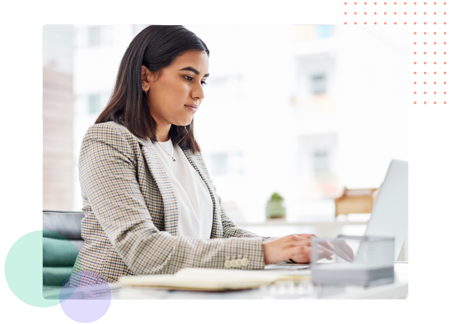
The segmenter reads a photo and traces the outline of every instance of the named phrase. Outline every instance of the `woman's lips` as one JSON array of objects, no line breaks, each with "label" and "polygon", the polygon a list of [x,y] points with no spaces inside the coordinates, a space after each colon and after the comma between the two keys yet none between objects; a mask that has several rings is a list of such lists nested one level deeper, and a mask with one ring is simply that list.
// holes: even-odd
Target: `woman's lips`
[{"label": "woman's lips", "polygon": [[197,111],[197,106],[190,105],[186,105],[184,106],[195,112]]}]

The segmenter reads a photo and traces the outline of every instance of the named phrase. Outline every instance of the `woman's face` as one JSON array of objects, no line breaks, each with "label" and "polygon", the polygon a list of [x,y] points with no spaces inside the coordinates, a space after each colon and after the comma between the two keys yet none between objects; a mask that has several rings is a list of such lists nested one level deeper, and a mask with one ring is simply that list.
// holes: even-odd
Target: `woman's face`
[{"label": "woman's face", "polygon": [[178,57],[168,66],[156,73],[152,73],[146,68],[142,66],[142,84],[143,90],[148,90],[147,95],[147,99],[152,117],[155,119],[159,129],[169,127],[170,125],[185,126],[191,123],[193,117],[200,105],[204,97],[204,92],[203,87],[209,74],[209,59],[207,53],[203,51],[188,51]]}]

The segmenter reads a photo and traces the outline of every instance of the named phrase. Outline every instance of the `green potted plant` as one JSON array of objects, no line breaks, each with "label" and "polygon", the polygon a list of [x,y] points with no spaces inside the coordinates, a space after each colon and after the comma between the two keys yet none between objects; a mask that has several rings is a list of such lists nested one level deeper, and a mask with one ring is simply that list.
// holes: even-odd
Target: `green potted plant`
[{"label": "green potted plant", "polygon": [[266,206],[266,218],[269,219],[284,219],[286,216],[286,209],[284,205],[284,198],[276,192],[272,194],[272,195]]}]

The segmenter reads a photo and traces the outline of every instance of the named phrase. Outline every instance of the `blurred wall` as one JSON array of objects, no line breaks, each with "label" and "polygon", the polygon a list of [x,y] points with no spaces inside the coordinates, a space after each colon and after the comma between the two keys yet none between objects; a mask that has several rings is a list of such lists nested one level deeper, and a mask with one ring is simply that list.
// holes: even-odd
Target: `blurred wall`
[{"label": "blurred wall", "polygon": [[[321,25],[186,25],[203,39],[210,49],[210,77],[205,88],[206,99],[195,117],[195,132],[201,146],[203,157],[227,212],[234,221],[260,222],[264,220],[266,201],[275,190],[286,199],[288,220],[334,220],[334,197],[339,196],[343,187],[377,187],[383,179],[391,158],[407,160],[407,29],[400,26],[381,28]],[[53,81],[58,76],[60,81],[52,82],[46,77],[44,89],[44,207],[80,210],[82,206],[77,164],[82,138],[104,108],[111,93],[122,56],[131,41],[146,25],[57,25],[44,27],[44,69],[52,72]]]},{"label": "blurred wall", "polygon": [[74,169],[73,152],[73,128],[72,85],[73,27],[69,25],[46,25],[43,29],[43,105],[42,109],[43,125],[43,209],[60,210],[72,210],[73,198],[73,173]]}]

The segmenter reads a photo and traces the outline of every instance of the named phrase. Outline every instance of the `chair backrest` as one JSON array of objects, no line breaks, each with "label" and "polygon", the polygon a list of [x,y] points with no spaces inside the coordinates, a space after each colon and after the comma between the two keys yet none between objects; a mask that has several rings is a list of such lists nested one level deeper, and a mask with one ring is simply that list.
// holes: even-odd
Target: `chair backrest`
[{"label": "chair backrest", "polygon": [[82,212],[56,211],[44,210],[43,213],[43,286],[57,286],[61,287],[64,282],[70,275],[79,251],[85,242],[81,236],[81,221],[86,215]]}]

